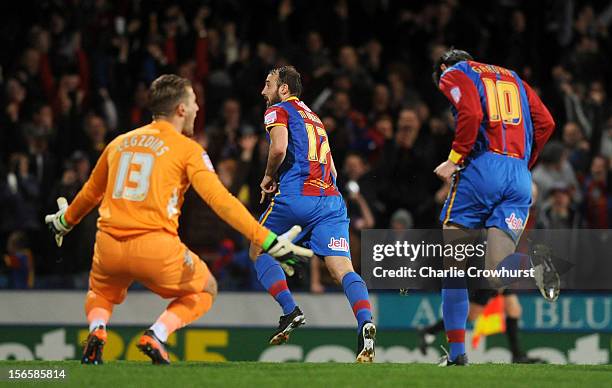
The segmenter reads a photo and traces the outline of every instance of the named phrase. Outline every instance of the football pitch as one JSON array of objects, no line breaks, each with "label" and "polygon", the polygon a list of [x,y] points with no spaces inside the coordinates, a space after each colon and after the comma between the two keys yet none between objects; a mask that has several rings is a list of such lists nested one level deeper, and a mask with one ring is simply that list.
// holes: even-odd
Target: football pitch
[{"label": "football pitch", "polygon": [[[128,361],[112,361],[100,366],[82,366],[76,361],[0,361],[1,378],[0,387],[39,387],[43,386],[66,387],[192,387],[356,387],[474,387],[481,386],[510,387],[569,387],[584,386],[597,387],[612,386],[612,365],[536,365],[480,364],[462,368],[457,367],[443,368],[426,364],[390,364],[295,363],[225,362],[221,363],[199,362],[177,362],[169,366],[154,366],[144,362]],[[59,369],[66,370],[66,378],[62,380],[7,380],[8,369]]]}]

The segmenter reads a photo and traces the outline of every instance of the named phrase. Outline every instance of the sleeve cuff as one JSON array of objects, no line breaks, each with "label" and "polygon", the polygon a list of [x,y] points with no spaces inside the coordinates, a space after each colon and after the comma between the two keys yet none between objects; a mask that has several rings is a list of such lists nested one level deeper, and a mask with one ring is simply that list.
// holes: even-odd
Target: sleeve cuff
[{"label": "sleeve cuff", "polygon": [[456,164],[460,164],[463,161],[464,157],[464,156],[457,152],[453,149],[451,149],[448,159],[449,160]]},{"label": "sleeve cuff", "polygon": [[59,219],[61,224],[67,228],[71,227],[73,225],[67,220],[66,219],[66,215],[65,213],[61,215]]},{"label": "sleeve cuff", "polygon": [[266,125],[265,124],[265,128],[266,132],[270,133],[271,128],[278,126],[287,127],[287,125],[282,123],[274,123]]},{"label": "sleeve cuff", "polygon": [[276,234],[270,231],[268,235],[264,241],[262,245],[263,250],[266,251],[271,247],[272,243],[276,240],[277,236]]}]

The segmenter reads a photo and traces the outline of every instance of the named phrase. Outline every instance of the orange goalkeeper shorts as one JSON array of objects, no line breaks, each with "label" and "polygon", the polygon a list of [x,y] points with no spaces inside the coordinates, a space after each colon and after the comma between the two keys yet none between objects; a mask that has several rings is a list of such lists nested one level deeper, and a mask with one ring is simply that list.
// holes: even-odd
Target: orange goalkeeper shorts
[{"label": "orange goalkeeper shorts", "polygon": [[204,262],[181,242],[178,236],[174,236],[164,232],[153,232],[129,239],[119,240],[104,232],[97,231],[92,267],[89,279],[89,289],[116,305],[122,303],[132,282],[137,281],[141,283],[150,290],[164,298],[174,298],[203,291],[210,275],[209,270]]}]

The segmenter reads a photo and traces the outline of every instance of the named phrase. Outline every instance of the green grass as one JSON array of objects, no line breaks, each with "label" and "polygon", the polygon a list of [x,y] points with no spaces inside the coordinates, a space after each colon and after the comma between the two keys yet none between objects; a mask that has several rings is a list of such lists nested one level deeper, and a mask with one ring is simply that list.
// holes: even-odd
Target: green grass
[{"label": "green grass", "polygon": [[[143,362],[125,361],[115,361],[99,366],[82,366],[76,361],[0,361],[0,386],[21,387],[39,387],[43,386],[66,387],[103,387],[107,388],[132,387],[155,387],[160,386],[173,388],[192,387],[318,387],[332,388],[345,386],[356,387],[472,387],[567,387],[585,386],[594,387],[610,387],[612,383],[612,365],[594,366],[564,365],[521,365],[487,364],[472,365],[466,368],[439,368],[434,365],[418,364],[372,364],[368,365],[329,363],[287,363],[233,362],[219,363],[197,362],[177,362],[169,366],[154,366]],[[38,381],[6,381],[7,368],[63,368],[67,370],[68,379],[51,383]]]}]

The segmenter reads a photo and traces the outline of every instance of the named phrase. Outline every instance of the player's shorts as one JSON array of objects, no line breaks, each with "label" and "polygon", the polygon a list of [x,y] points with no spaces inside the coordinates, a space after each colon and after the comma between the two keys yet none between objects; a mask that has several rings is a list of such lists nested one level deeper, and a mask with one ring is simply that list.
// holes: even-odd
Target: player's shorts
[{"label": "player's shorts", "polygon": [[487,228],[496,227],[506,232],[515,242],[519,239],[526,224],[531,202],[531,191],[532,179],[526,161],[519,159],[490,152],[486,152],[474,159],[463,169],[455,174],[451,188],[440,216],[440,221],[444,224],[453,224],[470,229]]},{"label": "player's shorts", "polygon": [[191,294],[203,292],[208,280],[210,273],[206,265],[196,254],[192,252],[180,241],[179,237],[163,232],[152,232],[137,237],[124,240],[117,240],[107,233],[99,231],[96,236],[93,260],[89,281],[89,289],[102,296],[114,304],[120,304],[125,298],[129,287],[135,280],[163,298],[173,298]]},{"label": "player's shorts", "polygon": [[331,256],[343,256],[350,259],[349,238],[349,220],[346,207],[342,196],[308,196],[279,194],[274,197],[267,209],[260,218],[260,223],[275,233],[279,234],[283,233],[296,224],[302,226],[302,232],[295,241],[306,247],[312,249],[314,253],[320,257]]}]

